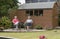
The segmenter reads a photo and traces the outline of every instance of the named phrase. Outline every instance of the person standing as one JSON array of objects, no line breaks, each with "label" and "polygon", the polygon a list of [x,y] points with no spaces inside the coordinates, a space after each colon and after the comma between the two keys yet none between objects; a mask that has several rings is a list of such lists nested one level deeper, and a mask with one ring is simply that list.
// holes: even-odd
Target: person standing
[{"label": "person standing", "polygon": [[29,15],[28,18],[25,22],[26,24],[27,30],[29,30],[29,27],[32,26],[33,22],[33,21]]},{"label": "person standing", "polygon": [[18,21],[17,16],[14,16],[14,19],[12,20],[13,26],[14,24],[16,31],[18,29],[19,19]]}]

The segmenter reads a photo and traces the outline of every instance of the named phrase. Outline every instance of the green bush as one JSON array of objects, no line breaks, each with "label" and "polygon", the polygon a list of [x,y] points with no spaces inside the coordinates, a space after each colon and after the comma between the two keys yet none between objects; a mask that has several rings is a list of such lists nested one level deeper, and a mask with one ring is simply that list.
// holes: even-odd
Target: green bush
[{"label": "green bush", "polygon": [[11,27],[12,26],[12,22],[11,21],[8,17],[4,16],[0,19],[0,27],[4,27],[6,29]]},{"label": "green bush", "polygon": [[42,27],[43,26],[37,25],[33,28],[38,29],[42,29]]}]

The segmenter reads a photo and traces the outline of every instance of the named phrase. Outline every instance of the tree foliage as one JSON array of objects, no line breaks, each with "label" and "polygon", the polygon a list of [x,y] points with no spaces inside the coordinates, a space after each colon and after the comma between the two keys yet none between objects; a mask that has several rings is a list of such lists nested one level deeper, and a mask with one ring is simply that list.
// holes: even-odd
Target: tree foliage
[{"label": "tree foliage", "polygon": [[17,2],[18,4],[18,0],[0,0],[0,17],[5,16],[9,15],[8,14],[8,10],[13,8],[14,9],[18,7]]},{"label": "tree foliage", "polygon": [[5,16],[3,16],[0,21],[0,27],[4,27],[6,29],[7,28],[11,28],[12,24],[11,20],[7,17]]}]

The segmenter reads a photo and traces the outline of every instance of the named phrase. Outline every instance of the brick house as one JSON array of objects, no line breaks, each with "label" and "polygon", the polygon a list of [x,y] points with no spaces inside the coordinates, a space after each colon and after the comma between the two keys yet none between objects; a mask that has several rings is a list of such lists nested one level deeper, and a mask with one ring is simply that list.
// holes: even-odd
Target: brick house
[{"label": "brick house", "polygon": [[56,2],[38,2],[34,3],[27,3],[20,5],[17,11],[14,12],[16,13],[15,16],[16,14],[21,21],[23,20],[24,22],[27,18],[29,14],[30,15],[34,22],[33,25],[36,26],[34,25],[39,25],[43,27],[44,28],[51,28],[51,29],[56,27],[57,25],[58,27],[58,12],[57,7],[58,7]]}]

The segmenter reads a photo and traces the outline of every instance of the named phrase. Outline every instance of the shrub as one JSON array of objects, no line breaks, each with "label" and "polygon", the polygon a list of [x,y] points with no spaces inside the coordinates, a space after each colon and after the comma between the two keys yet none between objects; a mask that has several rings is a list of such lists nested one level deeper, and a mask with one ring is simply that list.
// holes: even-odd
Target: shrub
[{"label": "shrub", "polygon": [[37,25],[33,28],[38,29],[42,29],[42,27],[43,26]]},{"label": "shrub", "polygon": [[0,27],[4,27],[6,29],[11,27],[12,26],[12,22],[11,21],[8,17],[4,16],[3,16],[0,21]]}]

